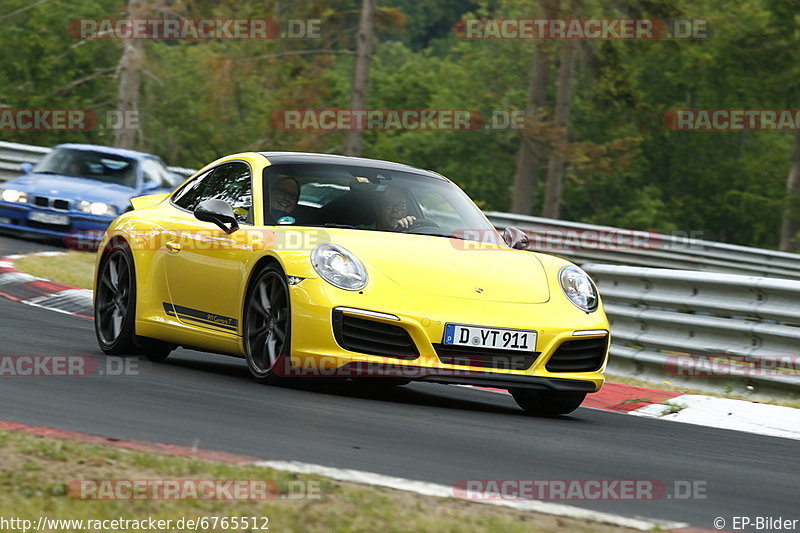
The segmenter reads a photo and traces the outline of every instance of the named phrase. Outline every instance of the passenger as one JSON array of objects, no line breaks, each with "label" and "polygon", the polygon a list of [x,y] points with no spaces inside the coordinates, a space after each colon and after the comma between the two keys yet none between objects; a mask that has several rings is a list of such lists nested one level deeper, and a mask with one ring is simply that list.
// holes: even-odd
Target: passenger
[{"label": "passenger", "polygon": [[279,221],[282,217],[287,217],[296,207],[299,199],[300,187],[297,180],[288,176],[284,176],[273,181],[270,190],[270,212],[275,221]]}]

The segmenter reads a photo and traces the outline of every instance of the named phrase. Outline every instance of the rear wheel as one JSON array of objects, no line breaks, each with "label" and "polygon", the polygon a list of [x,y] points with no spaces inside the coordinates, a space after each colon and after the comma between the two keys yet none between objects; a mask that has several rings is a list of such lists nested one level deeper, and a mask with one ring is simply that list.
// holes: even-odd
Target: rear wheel
[{"label": "rear wheel", "polygon": [[527,414],[535,416],[553,416],[564,415],[572,412],[578,408],[586,397],[586,393],[582,392],[549,391],[541,390],[518,389],[510,389],[509,391],[518,404]]},{"label": "rear wheel", "polygon": [[170,344],[155,340],[135,336],[136,300],[136,283],[133,258],[126,246],[117,246],[105,255],[100,265],[94,305],[95,329],[98,343],[103,352],[109,355],[143,355],[151,360],[158,361],[165,360],[173,348]]},{"label": "rear wheel", "polygon": [[258,381],[273,384],[280,381],[280,376],[276,375],[275,369],[282,357],[290,354],[291,318],[288,287],[284,274],[277,265],[270,265],[261,270],[255,277],[249,288],[245,304],[243,332],[247,365],[252,376]]}]

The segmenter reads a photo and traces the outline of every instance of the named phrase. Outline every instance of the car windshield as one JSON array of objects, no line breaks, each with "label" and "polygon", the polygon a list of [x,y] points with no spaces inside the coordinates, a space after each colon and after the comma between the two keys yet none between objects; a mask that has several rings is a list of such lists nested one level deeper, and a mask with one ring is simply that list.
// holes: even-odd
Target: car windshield
[{"label": "car windshield", "polygon": [[502,242],[495,230],[465,193],[445,179],[408,172],[338,164],[307,164],[295,163],[268,166],[264,172],[265,220],[267,224],[337,227],[379,231],[392,231],[450,237],[489,242]]},{"label": "car windshield", "polygon": [[85,178],[136,188],[136,172],[137,160],[118,155],[77,149],[56,148],[39,161],[32,171],[43,174],[54,174]]}]

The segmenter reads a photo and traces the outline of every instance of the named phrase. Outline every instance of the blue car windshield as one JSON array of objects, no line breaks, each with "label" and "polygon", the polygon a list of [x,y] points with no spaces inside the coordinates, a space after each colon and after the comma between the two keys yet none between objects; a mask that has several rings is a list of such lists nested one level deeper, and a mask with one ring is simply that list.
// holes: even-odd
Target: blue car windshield
[{"label": "blue car windshield", "polygon": [[36,173],[45,174],[53,174],[91,179],[135,188],[137,161],[120,155],[74,149],[56,148],[39,161],[32,171]]}]

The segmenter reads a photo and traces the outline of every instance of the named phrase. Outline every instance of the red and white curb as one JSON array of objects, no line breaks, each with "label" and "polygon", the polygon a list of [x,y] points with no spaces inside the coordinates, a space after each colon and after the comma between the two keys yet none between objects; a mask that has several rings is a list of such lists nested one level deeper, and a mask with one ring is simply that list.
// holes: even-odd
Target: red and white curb
[{"label": "red and white curb", "polygon": [[[87,289],[81,289],[39,278],[18,271],[14,266],[14,261],[26,256],[20,255],[11,255],[0,258],[0,295],[25,304],[48,309],[66,314],[87,318],[93,318],[92,291]],[[64,252],[41,252],[33,255],[44,256],[53,256],[64,255]]]},{"label": "red and white curb", "polygon": [[[588,395],[582,406],[602,410],[705,426],[800,440],[800,409],[704,395],[694,395],[607,382],[598,393]],[[76,288],[42,279],[17,271],[12,263],[23,255],[13,255],[0,258],[0,295],[30,305],[44,308],[79,317],[93,318],[92,290]],[[508,394],[506,390],[477,387],[470,388]],[[43,252],[33,255],[50,256],[63,255],[63,252]]]},{"label": "red and white curb", "polygon": [[[588,395],[582,406],[590,408],[629,414],[639,416],[758,434],[800,440],[800,409],[782,406],[704,395],[696,395],[607,382],[599,392]],[[507,390],[469,386],[473,388],[498,393],[508,394]]]}]

